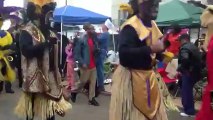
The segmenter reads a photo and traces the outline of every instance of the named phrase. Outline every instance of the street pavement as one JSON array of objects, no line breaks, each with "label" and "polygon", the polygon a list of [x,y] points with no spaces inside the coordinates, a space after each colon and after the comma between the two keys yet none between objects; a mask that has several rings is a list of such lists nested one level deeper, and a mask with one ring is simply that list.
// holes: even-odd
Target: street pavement
[{"label": "street pavement", "polygon": [[[90,105],[88,105],[87,97],[85,95],[81,94],[80,93],[77,97],[77,102],[73,104],[73,108],[67,113],[65,117],[61,118],[63,117],[56,116],[56,120],[108,120],[108,112],[109,108],[110,96],[100,96],[96,99],[99,101],[100,105],[99,107],[95,107]],[[20,95],[21,95],[21,90],[16,87],[18,86],[14,86],[14,88],[16,92],[15,94],[7,94],[4,92],[3,91],[0,95],[0,120],[24,120],[26,119],[21,119],[14,115],[14,108],[16,105]],[[188,117],[184,118],[179,116],[179,113],[175,112],[168,112],[168,114],[169,120],[194,120],[194,118],[190,118]]]}]

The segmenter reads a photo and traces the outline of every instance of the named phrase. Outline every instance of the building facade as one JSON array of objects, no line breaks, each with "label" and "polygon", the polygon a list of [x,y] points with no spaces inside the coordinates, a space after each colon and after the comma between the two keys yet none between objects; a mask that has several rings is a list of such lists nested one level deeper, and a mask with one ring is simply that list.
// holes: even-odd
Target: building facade
[{"label": "building facade", "polygon": [[0,10],[3,6],[4,0],[0,0]]},{"label": "building facade", "polygon": [[[208,1],[210,2],[211,1],[213,2],[213,0],[194,0],[193,1],[201,1],[202,4],[207,4]],[[169,0],[162,0],[162,2],[171,1]],[[190,1],[192,0],[183,0],[181,1],[188,2],[186,1]]]},{"label": "building facade", "polygon": [[119,17],[118,19],[119,13],[119,7],[121,3],[127,3],[130,1],[128,0],[112,0],[111,14],[111,19],[112,17],[113,22],[115,25],[119,25],[119,19],[118,21]]},{"label": "building facade", "polygon": [[213,5],[213,0],[206,0],[209,5]]}]

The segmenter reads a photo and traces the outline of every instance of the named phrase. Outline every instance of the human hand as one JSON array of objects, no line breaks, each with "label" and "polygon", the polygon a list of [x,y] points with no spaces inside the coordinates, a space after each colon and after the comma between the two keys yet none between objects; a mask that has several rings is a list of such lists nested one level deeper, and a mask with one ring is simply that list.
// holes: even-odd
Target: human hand
[{"label": "human hand", "polygon": [[51,38],[53,37],[49,38],[49,42],[52,44],[57,44],[57,39],[55,38]]},{"label": "human hand", "polygon": [[159,41],[152,45],[150,47],[153,53],[157,53],[163,51],[165,47],[164,48],[164,44],[163,41],[159,40]]},{"label": "human hand", "polygon": [[202,51],[203,52],[207,52],[207,50],[204,45],[201,45],[200,48]]},{"label": "human hand", "polygon": [[82,67],[83,69],[87,69],[87,65],[85,64],[83,64]]},{"label": "human hand", "polygon": [[180,78],[182,75],[181,71],[180,73],[179,71],[176,75],[176,78]]}]

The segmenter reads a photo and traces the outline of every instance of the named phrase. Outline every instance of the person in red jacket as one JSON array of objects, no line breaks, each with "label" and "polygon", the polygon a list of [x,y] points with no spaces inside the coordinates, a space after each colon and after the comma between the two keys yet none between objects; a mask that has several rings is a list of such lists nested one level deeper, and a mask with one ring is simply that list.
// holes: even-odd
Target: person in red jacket
[{"label": "person in red jacket", "polygon": [[205,62],[207,62],[206,66],[207,64],[208,76],[208,83],[205,89],[203,96],[202,105],[200,110],[197,115],[195,120],[213,120],[213,63],[212,65],[213,57],[213,35],[212,38],[210,40],[207,50],[207,61]]},{"label": "person in red jacket", "polygon": [[183,29],[180,29],[182,28],[178,25],[173,25],[173,29],[170,31],[168,31],[166,37],[165,36],[164,40],[170,42],[170,45],[167,49],[167,51],[172,53],[176,56],[178,56],[179,50],[179,49],[181,45],[180,41],[178,41],[178,38],[183,34],[187,32]]}]

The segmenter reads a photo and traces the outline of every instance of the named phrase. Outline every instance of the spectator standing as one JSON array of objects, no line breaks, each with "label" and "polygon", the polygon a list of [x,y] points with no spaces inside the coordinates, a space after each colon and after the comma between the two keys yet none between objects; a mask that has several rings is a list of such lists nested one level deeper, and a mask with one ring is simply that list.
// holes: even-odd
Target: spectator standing
[{"label": "spectator standing", "polygon": [[98,37],[98,42],[100,49],[100,53],[98,57],[96,62],[97,72],[98,88],[100,92],[103,91],[105,91],[104,84],[104,62],[107,56],[108,48],[108,42],[110,38],[110,35],[108,31],[109,30],[107,26],[107,24],[103,24],[102,26],[102,30],[103,34],[102,32]]},{"label": "spectator standing", "polygon": [[73,90],[74,88],[74,67],[73,52],[73,46],[71,42],[71,40],[66,47],[65,50],[67,57],[66,61],[67,63],[67,74],[66,78],[67,76],[68,85],[68,89],[69,89]]},{"label": "spectator standing", "polygon": [[179,37],[179,38],[181,45],[178,58],[178,71],[180,72],[181,76],[181,88],[182,102],[184,110],[180,115],[183,116],[188,117],[186,116],[191,116],[195,115],[194,101],[193,92],[193,87],[196,82],[200,79],[201,67],[202,67],[201,62],[202,62],[201,58],[201,54],[199,51],[199,50],[194,44],[190,43],[190,37],[188,34],[184,34]]}]

